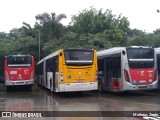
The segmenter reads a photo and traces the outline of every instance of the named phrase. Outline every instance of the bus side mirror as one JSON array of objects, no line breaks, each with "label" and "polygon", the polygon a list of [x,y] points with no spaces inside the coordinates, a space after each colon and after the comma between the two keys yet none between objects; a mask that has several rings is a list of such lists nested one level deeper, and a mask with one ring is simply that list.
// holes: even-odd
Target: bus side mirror
[{"label": "bus side mirror", "polygon": [[123,49],[122,54],[125,55],[125,51]]}]

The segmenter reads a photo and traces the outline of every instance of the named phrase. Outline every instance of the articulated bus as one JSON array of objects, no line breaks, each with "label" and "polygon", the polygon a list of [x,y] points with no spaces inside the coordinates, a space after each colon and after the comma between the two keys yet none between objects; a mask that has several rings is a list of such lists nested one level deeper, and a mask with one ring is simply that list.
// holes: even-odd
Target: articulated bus
[{"label": "articulated bus", "polygon": [[157,68],[156,61],[156,57],[154,48],[147,47],[143,46],[133,46],[129,47],[117,47],[97,52],[98,60],[98,72],[99,90],[123,91],[139,90],[156,89],[158,86]]},{"label": "articulated bus", "polygon": [[30,90],[31,88],[31,86],[34,85],[34,60],[33,56],[29,55],[8,55],[10,56],[5,56],[4,74],[5,86],[7,89],[11,87],[12,86],[21,86],[19,85],[27,86]]},{"label": "articulated bus", "polygon": [[39,61],[37,65],[38,83],[42,86],[50,90],[50,91],[59,92],[79,91],[84,91],[97,90],[98,88],[97,73],[98,75],[97,66],[97,61],[96,50],[88,49],[76,49],[72,48],[74,49],[61,49],[56,52],[53,53],[44,58],[40,61]]}]

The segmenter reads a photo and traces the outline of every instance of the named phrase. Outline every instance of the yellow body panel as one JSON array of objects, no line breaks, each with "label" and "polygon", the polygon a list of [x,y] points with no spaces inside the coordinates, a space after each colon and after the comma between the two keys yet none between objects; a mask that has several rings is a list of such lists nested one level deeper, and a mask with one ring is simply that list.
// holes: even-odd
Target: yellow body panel
[{"label": "yellow body panel", "polygon": [[[64,52],[63,50],[59,50],[59,78],[58,76],[59,80],[59,83],[73,83],[88,82],[96,82],[97,68],[97,61],[96,50],[94,50],[94,58],[93,63],[92,65],[80,66],[67,66],[65,62]],[[63,82],[60,81],[61,72],[63,75]],[[60,53],[62,53],[62,56],[60,56]]]},{"label": "yellow body panel", "polygon": [[94,65],[90,66],[92,67],[86,67],[88,66],[84,67],[74,66],[76,67],[72,66],[74,67],[68,67],[64,65],[63,67],[64,73],[64,82],[70,83],[79,82],[94,82],[95,80],[96,75],[95,77],[95,75],[96,71]]}]

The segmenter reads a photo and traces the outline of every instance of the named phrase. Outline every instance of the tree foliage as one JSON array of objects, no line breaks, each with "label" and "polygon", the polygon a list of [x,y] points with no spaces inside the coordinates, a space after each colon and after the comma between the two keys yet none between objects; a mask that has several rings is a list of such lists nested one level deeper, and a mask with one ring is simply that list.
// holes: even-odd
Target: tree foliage
[{"label": "tree foliage", "polygon": [[[160,47],[160,29],[155,30],[153,33],[145,33],[144,31],[136,29],[130,29],[130,23],[127,18],[121,15],[114,15],[111,10],[107,10],[103,11],[102,9],[98,10],[92,7],[89,9],[84,10],[75,15],[73,15],[70,24],[67,26],[63,26],[60,22],[61,20],[67,18],[65,14],[56,15],[56,13],[44,13],[36,15],[35,17],[37,21],[33,27],[30,26],[30,24],[23,22],[22,27],[20,28],[14,28],[8,33],[0,32],[0,58],[1,62],[0,65],[3,66],[4,56],[11,54],[29,54],[34,55],[36,63],[38,59],[39,54],[38,50],[39,44],[39,37],[41,42],[41,58],[42,58],[51,53],[59,49],[64,48],[94,48],[98,50],[105,49],[117,46],[127,46],[138,45],[145,46]],[[3,68],[0,68],[0,73],[2,73]]]}]

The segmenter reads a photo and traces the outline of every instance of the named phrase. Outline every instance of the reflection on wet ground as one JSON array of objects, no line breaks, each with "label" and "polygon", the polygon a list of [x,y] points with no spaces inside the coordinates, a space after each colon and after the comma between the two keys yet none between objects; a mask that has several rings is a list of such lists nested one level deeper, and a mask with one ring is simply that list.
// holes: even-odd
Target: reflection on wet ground
[{"label": "reflection on wet ground", "polygon": [[[51,92],[36,85],[33,87],[32,91],[26,91],[26,88],[20,89],[14,89],[10,91],[6,92],[3,85],[0,85],[0,111],[97,111],[98,115],[102,113],[99,111],[160,111],[160,91],[158,90],[153,91],[133,92],[120,93],[106,92],[102,93],[96,92],[85,92],[81,93],[77,92],[73,93],[51,93]],[[52,119],[61,120],[92,120],[90,119],[97,120],[129,120],[127,119],[134,120],[139,120],[143,118],[139,117],[138,118],[132,117],[129,118],[125,117],[103,117],[99,116],[95,117],[90,116],[92,117],[55,117],[33,118],[29,118],[31,119],[36,120],[34,119],[41,120],[48,120]],[[22,118],[14,118],[16,120],[20,119],[21,120]],[[6,120],[8,120],[5,118],[0,118]],[[114,112],[115,115],[118,112]],[[24,118],[22,119],[28,119],[28,118]]]}]

